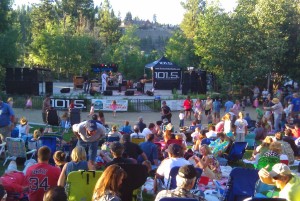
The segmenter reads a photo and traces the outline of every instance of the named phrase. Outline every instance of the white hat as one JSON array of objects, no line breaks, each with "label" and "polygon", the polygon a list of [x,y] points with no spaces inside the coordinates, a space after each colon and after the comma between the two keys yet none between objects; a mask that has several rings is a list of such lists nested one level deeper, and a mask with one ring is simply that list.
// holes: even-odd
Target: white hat
[{"label": "white hat", "polygon": [[291,171],[289,167],[286,164],[280,163],[276,164],[272,167],[272,169],[269,173],[272,178],[278,175],[291,175]]}]

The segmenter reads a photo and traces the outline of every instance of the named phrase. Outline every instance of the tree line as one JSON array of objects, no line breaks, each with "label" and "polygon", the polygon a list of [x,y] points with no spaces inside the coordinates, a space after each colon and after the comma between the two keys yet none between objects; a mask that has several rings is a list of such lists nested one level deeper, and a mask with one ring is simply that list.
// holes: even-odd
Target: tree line
[{"label": "tree line", "polygon": [[[101,5],[95,6],[93,0],[43,0],[39,3],[12,9],[13,0],[0,0],[0,80],[4,81],[5,69],[12,66],[24,66],[28,67],[39,66],[49,68],[58,75],[63,76],[67,74],[82,74],[90,70],[90,65],[94,63],[117,63],[121,72],[130,79],[136,79],[143,73],[145,64],[153,61],[164,55],[173,62],[182,67],[193,66],[213,73],[223,87],[231,83],[250,85],[270,79],[275,83],[281,83],[286,76],[299,82],[300,78],[299,64],[300,60],[299,53],[300,48],[299,41],[300,0],[238,0],[238,4],[233,12],[225,12],[219,5],[217,0],[208,4],[206,0],[187,0],[182,2],[185,13],[179,29],[174,32],[172,37],[168,39],[164,48],[144,51],[140,46],[146,41],[140,39],[136,34],[138,27],[130,23],[133,19],[129,11],[125,18],[126,29],[121,29],[121,17],[115,14],[109,0],[105,0]],[[157,23],[155,15],[153,20]]]}]

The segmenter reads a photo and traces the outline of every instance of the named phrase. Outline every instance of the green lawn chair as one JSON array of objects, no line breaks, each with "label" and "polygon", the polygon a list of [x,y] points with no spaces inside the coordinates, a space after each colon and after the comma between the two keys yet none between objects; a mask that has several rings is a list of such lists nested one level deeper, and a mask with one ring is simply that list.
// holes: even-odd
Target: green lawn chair
[{"label": "green lawn chair", "polygon": [[272,168],[275,164],[280,163],[280,159],[277,157],[269,157],[271,156],[267,157],[263,156],[264,157],[259,158],[258,162],[255,168],[259,170],[267,166],[268,164],[269,166],[267,170],[270,171],[271,171]]}]

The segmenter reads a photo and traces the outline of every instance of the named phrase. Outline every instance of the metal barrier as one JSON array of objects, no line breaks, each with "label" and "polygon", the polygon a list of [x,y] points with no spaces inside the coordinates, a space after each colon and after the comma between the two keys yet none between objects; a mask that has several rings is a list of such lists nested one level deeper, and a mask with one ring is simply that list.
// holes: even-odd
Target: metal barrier
[{"label": "metal barrier", "polygon": [[128,111],[131,112],[155,112],[160,111],[160,104],[161,106],[160,100],[150,99],[132,99],[128,100]]}]

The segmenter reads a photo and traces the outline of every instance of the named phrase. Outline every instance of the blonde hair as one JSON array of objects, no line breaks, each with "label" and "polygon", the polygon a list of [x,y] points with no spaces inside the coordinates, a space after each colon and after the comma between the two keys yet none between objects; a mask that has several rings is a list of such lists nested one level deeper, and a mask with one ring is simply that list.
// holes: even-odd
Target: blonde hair
[{"label": "blonde hair", "polygon": [[34,139],[38,139],[41,135],[41,134],[40,130],[36,129],[35,131],[34,129],[33,137]]},{"label": "blonde hair", "polygon": [[112,126],[112,131],[115,131],[113,132],[117,131],[117,126],[115,125]]},{"label": "blonde hair", "polygon": [[80,146],[76,146],[72,151],[71,156],[72,161],[76,162],[83,161],[87,159],[86,155],[86,151],[85,151],[84,147]]},{"label": "blonde hair", "polygon": [[272,142],[269,147],[269,150],[273,151],[279,154],[283,153],[282,152],[282,147],[280,142],[274,141],[276,142]]},{"label": "blonde hair", "polygon": [[7,102],[9,102],[13,101],[13,98],[11,97],[10,96],[7,100]]},{"label": "blonde hair", "polygon": [[205,148],[207,155],[211,154],[212,153],[210,147],[209,149],[208,145],[204,144],[202,145],[201,145],[200,149],[203,148]]},{"label": "blonde hair", "polygon": [[230,113],[226,113],[222,118],[223,121],[228,120],[230,120]]}]

